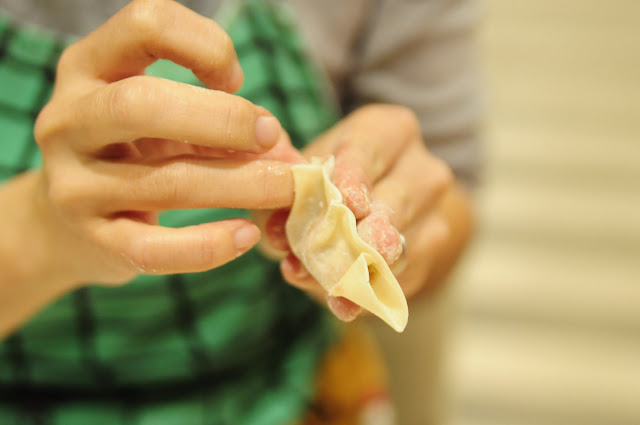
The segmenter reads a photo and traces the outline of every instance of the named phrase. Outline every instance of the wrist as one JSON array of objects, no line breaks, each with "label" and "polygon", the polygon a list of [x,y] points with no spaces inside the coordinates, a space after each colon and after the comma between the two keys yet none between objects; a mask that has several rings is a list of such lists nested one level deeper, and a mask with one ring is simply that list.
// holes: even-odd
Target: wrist
[{"label": "wrist", "polygon": [[8,257],[7,264],[11,264],[8,271],[12,281],[24,285],[32,286],[40,291],[62,294],[76,288],[78,280],[71,269],[66,267],[64,257],[68,255],[69,248],[62,235],[64,228],[57,221],[46,199],[46,191],[43,174],[39,169],[19,176],[8,182],[2,189],[2,198],[7,201],[2,203],[9,206],[3,213],[2,224],[4,237],[2,251],[4,257]]},{"label": "wrist", "polygon": [[78,280],[62,267],[59,256],[63,255],[66,247],[55,243],[53,220],[47,216],[44,198],[39,196],[42,176],[38,170],[20,175],[0,186],[0,235],[0,265],[0,339],[12,332],[41,309],[66,293],[76,288]]}]

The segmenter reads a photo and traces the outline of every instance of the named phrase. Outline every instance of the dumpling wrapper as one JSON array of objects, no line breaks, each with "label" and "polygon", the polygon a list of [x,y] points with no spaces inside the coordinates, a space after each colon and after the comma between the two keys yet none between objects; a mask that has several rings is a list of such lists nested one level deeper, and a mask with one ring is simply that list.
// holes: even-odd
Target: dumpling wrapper
[{"label": "dumpling wrapper", "polygon": [[332,156],[324,162],[315,157],[310,164],[292,166],[294,181],[295,197],[291,212],[286,224],[286,234],[291,249],[310,273],[331,296],[344,297],[381,318],[397,332],[403,332],[408,320],[408,308],[406,299],[400,285],[382,256],[373,248],[362,240],[357,233],[355,216],[349,208],[343,204],[342,196],[338,188],[330,180],[334,166],[334,160]]}]

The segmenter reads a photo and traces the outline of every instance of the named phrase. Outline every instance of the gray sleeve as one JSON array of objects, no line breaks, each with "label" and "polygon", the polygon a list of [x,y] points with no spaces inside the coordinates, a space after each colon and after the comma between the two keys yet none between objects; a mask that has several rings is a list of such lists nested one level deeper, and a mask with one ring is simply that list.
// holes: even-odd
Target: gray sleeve
[{"label": "gray sleeve", "polygon": [[[102,0],[98,1],[84,0],[0,0],[0,8],[19,22],[27,23],[65,36],[84,36],[102,24],[111,16],[127,5],[132,0]],[[205,16],[213,16],[221,0],[178,0],[179,2]]]},{"label": "gray sleeve", "polygon": [[474,32],[479,12],[477,2],[472,0],[381,0],[376,7],[370,8],[370,18],[359,44],[348,85],[348,92],[358,104],[374,102],[381,102],[405,105],[415,111],[420,121],[428,148],[448,163],[458,178],[470,185],[477,182],[480,160],[479,138],[478,134],[481,105],[476,57]]}]

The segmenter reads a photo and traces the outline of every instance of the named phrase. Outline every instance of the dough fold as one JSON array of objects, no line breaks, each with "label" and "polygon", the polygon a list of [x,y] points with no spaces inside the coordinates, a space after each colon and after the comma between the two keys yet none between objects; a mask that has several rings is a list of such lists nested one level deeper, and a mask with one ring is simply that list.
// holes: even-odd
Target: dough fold
[{"label": "dough fold", "polygon": [[286,225],[286,234],[292,251],[311,274],[331,296],[344,297],[381,318],[397,332],[403,332],[408,320],[408,308],[406,299],[400,285],[383,258],[377,251],[362,240],[357,233],[355,217],[349,208],[343,204],[341,192],[330,180],[334,165],[334,160],[331,156],[326,162],[314,157],[311,163],[292,167],[295,186],[295,197],[292,209]]}]

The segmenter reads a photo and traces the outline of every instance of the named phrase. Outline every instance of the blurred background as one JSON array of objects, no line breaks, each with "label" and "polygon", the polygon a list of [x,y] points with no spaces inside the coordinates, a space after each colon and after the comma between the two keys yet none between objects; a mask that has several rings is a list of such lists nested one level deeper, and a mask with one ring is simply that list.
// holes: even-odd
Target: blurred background
[{"label": "blurred background", "polygon": [[480,41],[489,94],[485,180],[477,195],[479,218],[478,238],[454,278],[454,291],[463,311],[450,356],[454,400],[452,425],[554,424],[640,425],[640,0],[541,0],[533,1],[489,0],[484,2],[485,14]]}]

